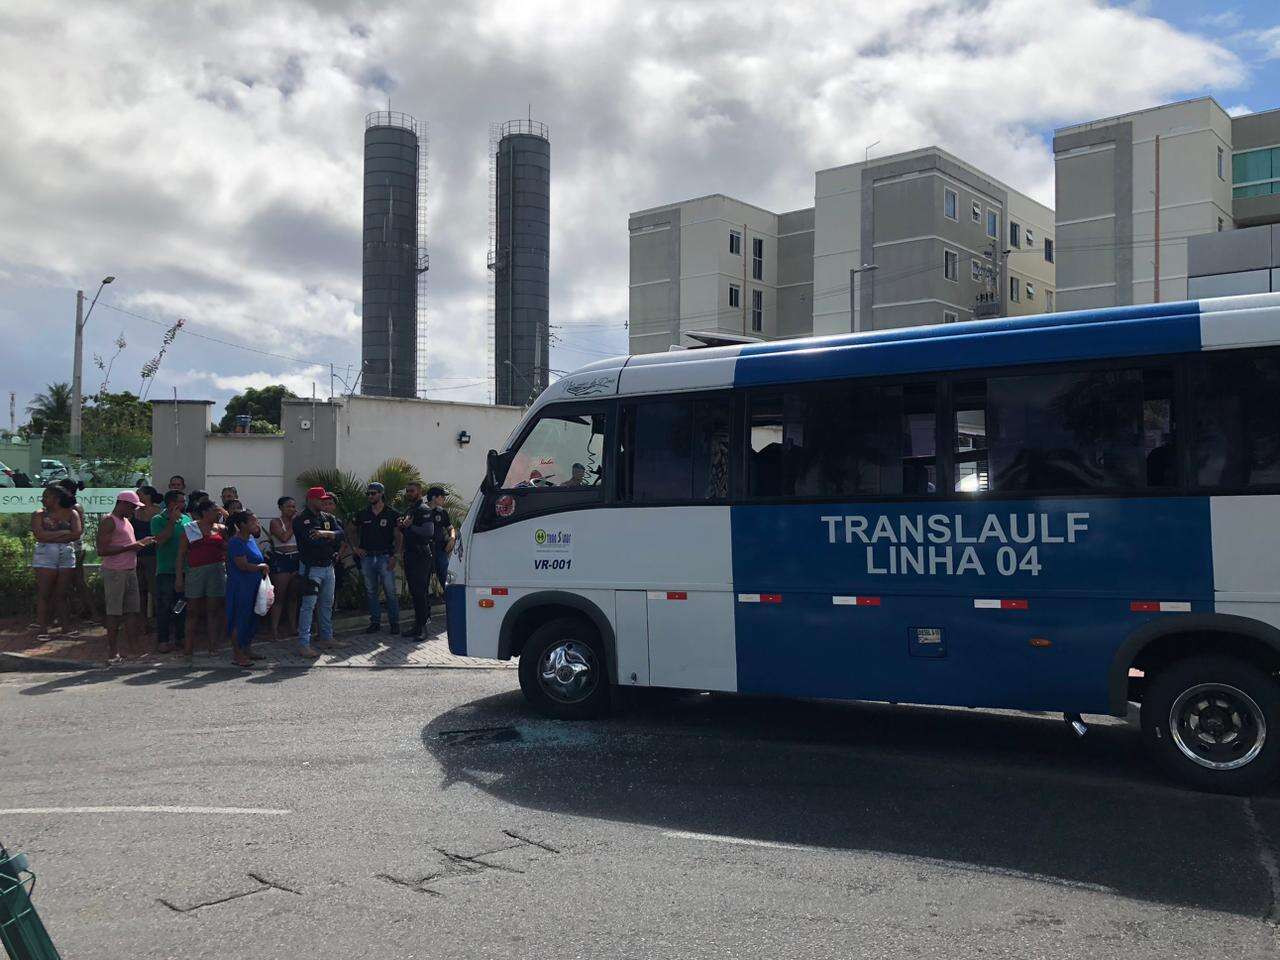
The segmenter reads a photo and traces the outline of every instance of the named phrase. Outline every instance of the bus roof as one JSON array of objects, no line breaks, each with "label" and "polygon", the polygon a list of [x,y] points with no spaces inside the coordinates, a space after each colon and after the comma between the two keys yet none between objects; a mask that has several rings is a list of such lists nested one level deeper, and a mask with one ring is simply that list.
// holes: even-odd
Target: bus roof
[{"label": "bus roof", "polygon": [[602,360],[579,369],[548,387],[538,402],[613,394],[642,394],[867,376],[920,373],[1086,359],[1157,355],[1280,343],[1280,292],[993,319],[632,356]]}]

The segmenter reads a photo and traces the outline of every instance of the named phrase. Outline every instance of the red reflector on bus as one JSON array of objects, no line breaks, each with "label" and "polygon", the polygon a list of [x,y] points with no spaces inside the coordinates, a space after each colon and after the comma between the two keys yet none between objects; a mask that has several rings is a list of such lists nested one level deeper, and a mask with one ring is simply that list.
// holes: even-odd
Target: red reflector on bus
[{"label": "red reflector on bus", "polygon": [[832,601],[833,605],[874,606],[879,606],[881,602],[880,597],[868,596],[841,596],[837,595],[832,597]]},{"label": "red reflector on bus", "polygon": [[687,592],[681,591],[671,591],[666,593],[666,599],[671,600],[687,600]]},{"label": "red reflector on bus", "polygon": [[479,606],[482,608],[490,608],[494,607],[495,603],[492,599],[487,598],[483,598],[479,600]]},{"label": "red reflector on bus", "polygon": [[502,587],[494,587],[489,589],[492,596],[508,596],[508,588]]},{"label": "red reflector on bus", "polygon": [[1131,601],[1130,606],[1131,612],[1191,612],[1191,603],[1183,601]]},{"label": "red reflector on bus", "polygon": [[782,602],[782,594],[760,594],[760,603],[767,603],[778,604]]},{"label": "red reflector on bus", "polygon": [[1022,610],[1028,609],[1028,601],[1024,599],[975,599],[973,602],[974,607],[978,609],[999,609]]}]

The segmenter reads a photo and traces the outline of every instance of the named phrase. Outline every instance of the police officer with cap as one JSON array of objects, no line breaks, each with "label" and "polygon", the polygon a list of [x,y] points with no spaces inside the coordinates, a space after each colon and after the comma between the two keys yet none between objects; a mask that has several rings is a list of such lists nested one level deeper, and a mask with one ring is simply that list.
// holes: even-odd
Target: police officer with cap
[{"label": "police officer with cap", "polygon": [[430,614],[429,585],[433,566],[432,549],[435,533],[431,507],[422,497],[422,485],[415,481],[407,484],[405,492],[408,504],[399,524],[403,539],[405,580],[414,605],[415,621],[406,638],[413,640],[422,639],[429,626]]},{"label": "police officer with cap", "polygon": [[453,545],[453,525],[445,507],[446,501],[446,494],[444,489],[438,486],[432,486],[427,492],[427,501],[430,506],[430,513],[433,526],[432,551],[433,564],[443,598],[447,581],[448,558]]},{"label": "police officer with cap", "polygon": [[315,486],[306,491],[307,508],[294,518],[292,526],[296,538],[304,582],[299,618],[299,653],[312,659],[318,655],[311,643],[313,620],[318,620],[318,644],[329,645],[333,640],[332,610],[336,583],[334,565],[343,537],[343,528],[335,516],[324,510],[322,502],[328,493],[323,487]]}]

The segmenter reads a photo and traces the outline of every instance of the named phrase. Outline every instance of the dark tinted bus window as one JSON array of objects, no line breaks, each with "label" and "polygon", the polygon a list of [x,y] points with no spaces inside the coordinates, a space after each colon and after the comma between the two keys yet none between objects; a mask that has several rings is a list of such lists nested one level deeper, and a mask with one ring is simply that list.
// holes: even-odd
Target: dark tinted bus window
[{"label": "dark tinted bus window", "polygon": [[692,400],[686,399],[639,403],[625,407],[624,455],[627,465],[624,475],[623,498],[632,501],[700,501],[728,498],[730,407],[728,397]]},{"label": "dark tinted bus window", "polygon": [[960,382],[955,389],[956,447],[956,490],[964,492],[1014,493],[1081,490],[1120,490],[1173,486],[1177,480],[1172,411],[1173,379],[1170,368],[1157,367],[1148,369],[1068,371]]},{"label": "dark tinted bus window", "polygon": [[749,409],[751,440],[748,469],[749,495],[761,497],[780,496],[815,497],[933,493],[936,489],[935,443],[936,431],[936,390],[933,384],[887,385],[843,382],[798,388],[774,395],[766,394],[752,397]]},{"label": "dark tinted bus window", "polygon": [[1235,351],[1228,353],[1193,356],[1190,360],[1189,392],[1194,419],[1193,476],[1199,486],[1238,490],[1280,484],[1280,355],[1274,352]]}]

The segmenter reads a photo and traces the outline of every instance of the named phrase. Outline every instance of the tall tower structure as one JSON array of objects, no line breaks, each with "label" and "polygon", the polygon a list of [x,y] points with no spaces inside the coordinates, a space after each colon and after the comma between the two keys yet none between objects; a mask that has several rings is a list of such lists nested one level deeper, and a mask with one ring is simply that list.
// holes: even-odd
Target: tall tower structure
[{"label": "tall tower structure", "polygon": [[428,265],[425,247],[426,171],[426,124],[403,112],[377,111],[367,115],[364,140],[362,348],[361,393],[376,396],[413,397],[422,395],[425,388],[426,354],[426,273]]},{"label": "tall tower structure", "polygon": [[548,385],[549,361],[549,221],[550,152],[549,131],[544,124],[530,120],[511,121],[501,125],[496,146],[494,247],[490,264],[494,272],[494,307],[493,324],[495,401],[499,404],[527,405]]}]

